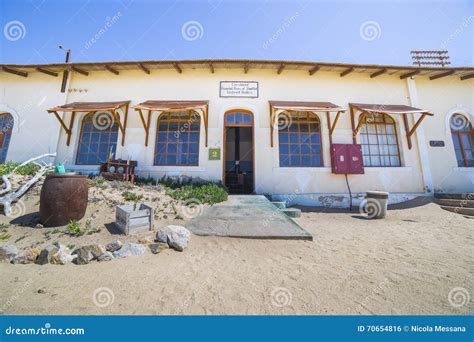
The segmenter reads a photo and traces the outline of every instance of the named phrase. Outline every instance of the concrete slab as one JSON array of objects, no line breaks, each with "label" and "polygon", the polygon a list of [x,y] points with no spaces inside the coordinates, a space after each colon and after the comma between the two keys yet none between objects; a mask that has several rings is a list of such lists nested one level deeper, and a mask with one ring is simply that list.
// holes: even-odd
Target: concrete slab
[{"label": "concrete slab", "polygon": [[226,202],[220,203],[206,209],[203,214],[191,220],[186,226],[190,231],[197,235],[210,236],[219,236],[263,239],[292,239],[313,240],[312,235],[306,231],[293,220],[283,213],[264,196],[260,195],[230,195]]}]

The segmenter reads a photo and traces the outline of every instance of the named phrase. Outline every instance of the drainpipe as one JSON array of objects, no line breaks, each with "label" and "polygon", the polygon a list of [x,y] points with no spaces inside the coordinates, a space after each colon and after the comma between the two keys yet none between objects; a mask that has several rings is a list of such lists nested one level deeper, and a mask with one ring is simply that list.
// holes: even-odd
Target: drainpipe
[{"label": "drainpipe", "polygon": [[[421,125],[416,129],[416,134],[418,145],[419,156],[421,163],[421,167],[423,176],[424,190],[426,194],[430,194],[432,195],[434,191],[433,186],[433,180],[431,172],[429,154],[428,149],[428,145],[423,125]],[[409,98],[411,106],[419,108],[417,91],[415,79],[412,76],[406,79]],[[422,114],[413,114],[416,121]]]}]

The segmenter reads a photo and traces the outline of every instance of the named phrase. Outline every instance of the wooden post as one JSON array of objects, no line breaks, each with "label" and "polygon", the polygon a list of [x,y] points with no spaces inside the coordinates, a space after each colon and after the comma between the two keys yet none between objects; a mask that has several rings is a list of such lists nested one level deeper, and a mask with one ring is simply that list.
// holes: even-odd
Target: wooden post
[{"label": "wooden post", "polygon": [[406,113],[404,113],[403,116],[403,120],[406,134],[407,138],[408,147],[411,151],[412,146],[411,135],[410,137],[409,131],[409,127],[408,118]]},{"label": "wooden post", "polygon": [[352,106],[350,106],[350,108],[351,124],[352,130],[353,144],[356,144],[356,138],[355,127],[355,123],[354,110]]},{"label": "wooden post", "polygon": [[123,127],[122,137],[122,141],[121,145],[124,146],[125,137],[126,133],[126,129],[128,114],[129,105],[128,102],[125,106],[124,120]]},{"label": "wooden post", "polygon": [[145,136],[146,142],[145,146],[148,146],[149,132],[151,118],[152,112],[151,110],[148,110],[148,115],[146,129],[146,134]]},{"label": "wooden post", "polygon": [[326,113],[327,122],[329,134],[330,151],[332,148],[332,132],[330,118],[330,114],[328,110]]},{"label": "wooden post", "polygon": [[67,133],[68,134],[67,141],[66,145],[68,146],[70,145],[70,141],[72,133],[72,131],[75,115],[76,112],[74,110],[71,114],[71,116],[69,126]]}]

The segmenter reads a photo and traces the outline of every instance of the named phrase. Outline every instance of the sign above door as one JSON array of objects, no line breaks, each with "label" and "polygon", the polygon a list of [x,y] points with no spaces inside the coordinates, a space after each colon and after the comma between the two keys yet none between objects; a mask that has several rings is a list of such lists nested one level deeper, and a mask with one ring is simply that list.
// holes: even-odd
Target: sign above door
[{"label": "sign above door", "polygon": [[258,98],[259,95],[258,82],[254,81],[220,81],[220,97],[227,98]]}]

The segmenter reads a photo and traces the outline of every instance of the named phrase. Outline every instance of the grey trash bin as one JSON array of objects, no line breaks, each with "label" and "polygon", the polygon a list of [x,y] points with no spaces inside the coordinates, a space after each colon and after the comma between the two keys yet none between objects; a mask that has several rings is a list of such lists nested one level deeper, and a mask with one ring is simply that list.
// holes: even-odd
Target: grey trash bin
[{"label": "grey trash bin", "polygon": [[387,211],[388,199],[389,193],[381,191],[368,191],[366,194],[366,202],[365,209],[368,215],[368,218],[373,219],[381,219],[386,217]]}]

